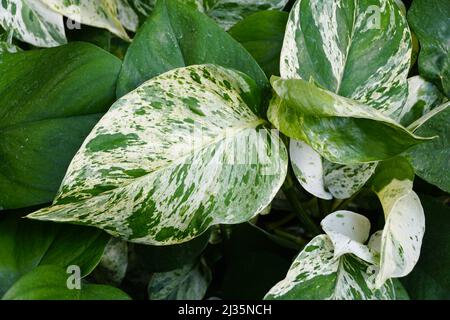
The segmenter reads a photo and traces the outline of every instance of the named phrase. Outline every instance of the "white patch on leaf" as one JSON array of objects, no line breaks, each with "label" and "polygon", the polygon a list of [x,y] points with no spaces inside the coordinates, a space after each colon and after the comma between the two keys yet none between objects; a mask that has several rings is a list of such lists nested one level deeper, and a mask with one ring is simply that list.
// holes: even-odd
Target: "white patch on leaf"
[{"label": "white patch on leaf", "polygon": [[332,195],[325,189],[323,178],[322,160],[319,154],[315,151],[307,144],[304,142],[292,139],[290,140],[289,151],[290,157],[294,173],[302,187],[308,192],[319,198],[328,200],[332,199]]}]

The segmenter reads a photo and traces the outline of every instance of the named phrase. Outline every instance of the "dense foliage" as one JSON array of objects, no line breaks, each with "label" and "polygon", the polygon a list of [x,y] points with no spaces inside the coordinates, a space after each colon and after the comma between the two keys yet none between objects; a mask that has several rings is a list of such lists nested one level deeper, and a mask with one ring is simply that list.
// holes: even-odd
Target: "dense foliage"
[{"label": "dense foliage", "polygon": [[370,299],[450,299],[450,12],[450,0],[85,0],[1,0],[0,9],[0,295],[4,299]]}]

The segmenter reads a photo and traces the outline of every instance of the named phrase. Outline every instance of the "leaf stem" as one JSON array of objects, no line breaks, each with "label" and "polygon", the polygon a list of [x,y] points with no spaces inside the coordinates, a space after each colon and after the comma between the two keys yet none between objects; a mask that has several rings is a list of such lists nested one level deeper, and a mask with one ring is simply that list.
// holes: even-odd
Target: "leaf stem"
[{"label": "leaf stem", "polygon": [[304,227],[307,232],[314,236],[320,234],[320,229],[308,214],[303,207],[303,206],[299,200],[299,195],[297,194],[292,174],[288,169],[288,173],[284,183],[282,189],[286,197],[291,204],[297,216],[300,221],[302,227]]}]

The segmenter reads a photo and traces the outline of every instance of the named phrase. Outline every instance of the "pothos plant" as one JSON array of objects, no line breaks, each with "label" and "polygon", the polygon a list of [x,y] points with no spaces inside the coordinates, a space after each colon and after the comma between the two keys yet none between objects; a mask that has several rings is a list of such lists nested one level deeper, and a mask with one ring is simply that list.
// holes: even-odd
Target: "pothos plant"
[{"label": "pothos plant", "polygon": [[343,0],[249,1],[108,0],[103,1],[7,0],[0,1],[0,207],[0,294],[5,299],[201,299],[205,298],[326,299],[367,299],[450,298],[448,237],[450,177],[449,78],[450,3],[446,1]]}]

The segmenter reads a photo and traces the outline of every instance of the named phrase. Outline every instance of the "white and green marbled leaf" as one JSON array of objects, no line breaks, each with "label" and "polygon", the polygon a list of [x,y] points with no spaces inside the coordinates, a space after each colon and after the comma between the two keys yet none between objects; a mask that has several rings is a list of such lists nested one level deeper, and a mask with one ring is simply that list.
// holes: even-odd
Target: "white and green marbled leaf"
[{"label": "white and green marbled leaf", "polygon": [[115,285],[119,285],[125,277],[127,271],[128,265],[128,245],[126,241],[121,240],[117,238],[112,237],[109,241],[105,248],[103,255],[95,271],[95,278],[100,281]]},{"label": "white and green marbled leaf", "polygon": [[317,197],[322,199],[331,200],[333,197],[337,199],[345,199],[349,198],[360,190],[372,175],[376,168],[376,163],[370,163],[349,165],[345,165],[333,163],[323,158],[305,142],[291,139],[289,145],[291,162],[294,173],[304,189],[308,192]]},{"label": "white and green marbled leaf", "polygon": [[385,224],[380,238],[380,233],[376,234],[374,239],[371,241],[374,248],[379,248],[380,254],[380,267],[375,279],[375,287],[379,287],[383,285],[387,279],[401,277],[405,276],[411,272],[419,258],[422,241],[425,230],[425,218],[423,209],[419,198],[413,190],[414,169],[405,158],[398,157],[391,160],[383,162],[379,165],[375,174],[372,184],[372,188],[377,195],[382,205],[385,217]]},{"label": "white and green marbled leaf", "polygon": [[259,11],[268,10],[282,10],[289,0],[202,0],[205,12],[227,31],[230,28],[235,24],[251,14]]},{"label": "white and green marbled leaf", "polygon": [[5,53],[15,53],[21,50],[19,47],[14,44],[13,43],[13,32],[5,33],[0,27],[0,54]]},{"label": "white and green marbled leaf", "polygon": [[322,222],[322,226],[326,234],[315,237],[303,250],[295,260],[288,272],[286,278],[274,286],[266,295],[265,299],[314,299],[351,300],[360,299],[364,300],[383,299],[395,299],[395,291],[391,281],[387,281],[385,285],[378,289],[371,287],[371,277],[373,277],[373,267],[372,263],[376,261],[376,253],[363,244],[369,239],[370,223],[364,216],[348,211],[337,211],[326,217]]},{"label": "white and green marbled leaf", "polygon": [[415,121],[427,114],[432,110],[446,101],[446,98],[433,83],[429,82],[420,76],[415,76],[408,79],[408,97],[399,118],[402,125],[407,126],[411,125]]},{"label": "white and green marbled leaf", "polygon": [[[324,88],[339,94],[365,103],[389,115],[397,113],[406,97],[406,81],[409,65],[411,47],[409,30],[405,18],[396,5],[389,0],[373,1],[337,1],[301,0],[296,2],[290,15],[281,56],[281,77],[286,78],[301,78],[313,81]],[[297,172],[304,178],[300,181],[306,190],[314,191],[311,186],[319,186],[320,192],[312,193],[316,196],[328,199],[330,194],[339,199],[349,198],[361,188],[374,172],[376,164],[367,164],[344,166],[331,163],[325,159],[321,159],[322,164],[319,163],[320,156],[314,155],[318,165],[328,169],[321,175],[309,172],[311,166],[303,168],[300,164],[296,164]],[[291,147],[291,156],[294,164],[297,157],[293,157],[292,152],[297,154],[301,151],[295,149],[300,145],[293,143]],[[367,59],[374,62],[366,66]]]},{"label": "white and green marbled leaf", "polygon": [[8,32],[13,32],[15,37],[23,41],[39,47],[52,47],[64,44],[67,42],[64,29],[63,16],[51,9],[40,0],[2,0],[0,3],[0,25]]},{"label": "white and green marbled leaf", "polygon": [[131,4],[131,0],[116,0],[117,2],[117,17],[119,21],[120,21],[124,28],[131,31],[136,32],[138,27],[139,22],[139,18],[137,14]]},{"label": "white and green marbled leaf", "polygon": [[84,24],[100,28],[105,28],[121,38],[125,40],[130,40],[128,35],[123,26],[120,19],[121,18],[125,25],[132,29],[136,29],[137,23],[138,15],[130,13],[131,8],[128,8],[126,2],[121,0],[82,0],[40,0],[46,5],[53,10],[69,18],[74,21]]},{"label": "white and green marbled leaf", "polygon": [[[184,3],[196,8],[201,12],[206,14],[217,22],[223,29],[227,30],[235,24],[251,14],[259,11],[268,10],[282,10],[289,0],[180,0]],[[156,0],[130,0],[138,12],[146,16],[150,14],[155,5]]]},{"label": "white and green marbled leaf", "polygon": [[197,262],[185,265],[177,269],[171,271],[153,274],[148,286],[148,295],[150,300],[199,300],[203,299],[211,281],[212,277],[209,267],[201,260]]},{"label": "white and green marbled leaf", "polygon": [[[239,223],[249,220],[269,205],[284,181],[287,168],[287,152],[276,131],[265,129],[265,121],[258,116],[260,92],[255,82],[243,74],[212,65],[198,65],[173,70],[150,80],[132,92],[117,101],[91,132],[72,161],[58,194],[52,206],[27,216],[35,219],[71,222],[99,227],[114,235],[131,241],[150,244],[165,245],[185,242],[203,233],[210,225]],[[236,155],[246,155],[247,159],[236,159]]]}]

